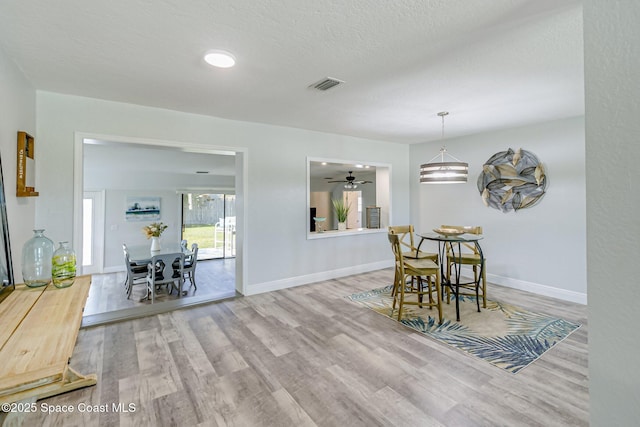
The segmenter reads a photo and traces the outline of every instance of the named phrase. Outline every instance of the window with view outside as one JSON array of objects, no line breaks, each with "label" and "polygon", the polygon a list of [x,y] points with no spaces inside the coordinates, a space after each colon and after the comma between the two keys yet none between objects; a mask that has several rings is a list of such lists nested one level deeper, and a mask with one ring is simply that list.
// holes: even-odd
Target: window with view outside
[{"label": "window with view outside", "polygon": [[184,193],[182,199],[182,239],[187,240],[189,247],[194,243],[199,244],[198,259],[229,258],[235,257],[235,238],[236,234],[235,195],[220,193]]}]

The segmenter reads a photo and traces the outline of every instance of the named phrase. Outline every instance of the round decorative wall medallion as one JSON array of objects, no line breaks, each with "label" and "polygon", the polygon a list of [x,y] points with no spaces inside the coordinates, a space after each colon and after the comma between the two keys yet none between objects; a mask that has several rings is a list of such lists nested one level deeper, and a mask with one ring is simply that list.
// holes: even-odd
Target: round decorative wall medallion
[{"label": "round decorative wall medallion", "polygon": [[547,180],[543,165],[534,154],[521,148],[515,151],[510,148],[508,150],[496,153],[483,165],[483,170],[478,178],[477,185],[484,204],[490,207],[506,212],[532,207],[539,202],[544,195],[547,184]]}]

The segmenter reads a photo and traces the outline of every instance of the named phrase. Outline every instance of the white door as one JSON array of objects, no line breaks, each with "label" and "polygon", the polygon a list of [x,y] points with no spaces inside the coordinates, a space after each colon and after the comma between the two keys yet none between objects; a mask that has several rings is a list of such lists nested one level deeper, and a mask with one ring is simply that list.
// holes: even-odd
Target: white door
[{"label": "white door", "polygon": [[104,202],[105,195],[104,190],[100,191],[85,191],[83,198],[83,211],[82,216],[83,220],[82,233],[82,246],[81,250],[82,266],[82,274],[87,274],[102,273],[104,265],[104,231],[105,227]]},{"label": "white door", "polygon": [[344,191],[344,196],[343,198],[345,205],[349,206],[349,212],[347,218],[346,225],[348,229],[358,229],[362,227],[361,223],[362,213],[362,195],[361,191]]}]

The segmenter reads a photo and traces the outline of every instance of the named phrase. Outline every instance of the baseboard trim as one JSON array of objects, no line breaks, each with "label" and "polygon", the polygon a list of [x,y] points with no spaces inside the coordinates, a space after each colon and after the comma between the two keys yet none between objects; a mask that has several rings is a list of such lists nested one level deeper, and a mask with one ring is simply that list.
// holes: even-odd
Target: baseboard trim
[{"label": "baseboard trim", "polygon": [[[535,283],[491,274],[487,274],[487,279],[488,283],[492,283],[497,285],[525,291],[566,301],[587,305],[587,294]],[[472,277],[473,273],[472,269],[463,268],[462,273]]]},{"label": "baseboard trim", "polygon": [[363,273],[388,268],[393,266],[393,260],[386,260],[377,262],[315,273],[278,280],[256,284],[247,286],[244,295],[246,296],[259,294],[308,284]]},{"label": "baseboard trim", "polygon": [[[247,286],[244,296],[252,295],[289,288],[332,279],[393,267],[393,260],[389,260],[315,273]],[[566,301],[587,305],[587,294],[563,289],[522,280],[491,274],[487,274],[487,278],[488,282],[502,286],[529,292]],[[110,267],[105,269],[104,273],[114,273],[124,271],[122,267]],[[473,273],[472,269],[463,266],[461,273],[468,277],[472,277]]]},{"label": "baseboard trim", "polygon": [[125,266],[111,266],[113,267],[109,267],[103,268],[102,273],[93,273],[96,274],[102,274],[113,273],[126,272],[126,269],[123,267]]}]

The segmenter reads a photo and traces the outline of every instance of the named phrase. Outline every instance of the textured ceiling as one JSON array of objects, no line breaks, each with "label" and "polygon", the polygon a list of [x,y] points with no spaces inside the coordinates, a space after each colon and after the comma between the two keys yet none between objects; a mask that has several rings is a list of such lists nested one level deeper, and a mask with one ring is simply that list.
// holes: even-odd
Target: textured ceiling
[{"label": "textured ceiling", "polygon": [[[405,143],[422,142],[441,138],[441,122],[436,112],[447,110],[446,137],[451,137],[584,114],[582,16],[580,0],[394,0],[188,0],[55,0],[0,0],[0,47],[14,60],[36,89],[105,99],[222,117]],[[238,64],[232,69],[213,69],[201,59],[209,49],[227,49],[235,54]],[[307,86],[329,75],[347,83],[322,93]]]}]

